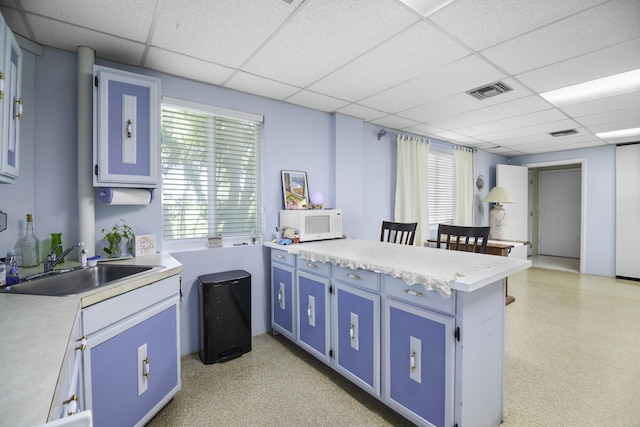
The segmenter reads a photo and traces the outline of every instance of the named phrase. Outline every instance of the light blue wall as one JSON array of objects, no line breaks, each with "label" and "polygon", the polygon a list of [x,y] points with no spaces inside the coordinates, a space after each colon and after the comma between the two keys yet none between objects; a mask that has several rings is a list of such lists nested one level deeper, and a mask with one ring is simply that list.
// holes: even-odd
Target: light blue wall
[{"label": "light blue wall", "polygon": [[[162,95],[264,115],[262,150],[263,237],[269,239],[278,222],[278,212],[282,206],[281,169],[307,171],[310,192],[321,192],[325,197],[325,206],[345,209],[345,233],[351,237],[378,240],[381,220],[393,218],[395,178],[395,142],[387,136],[378,141],[377,134],[380,128],[343,115],[334,115],[194,81],[98,59],[95,63],[162,78]],[[37,235],[43,240],[53,232],[62,232],[64,244],[78,240],[77,189],[77,54],[44,47],[43,56],[25,53],[23,84],[25,115],[22,125],[21,178],[14,185],[0,185],[0,209],[9,215],[8,229],[0,234],[0,253],[6,252],[24,233],[24,218],[29,211],[35,214]],[[199,350],[197,284],[198,275],[237,269],[247,270],[252,276],[252,331],[254,335],[270,330],[269,284],[270,280],[268,251],[258,245],[172,253],[184,265],[183,280],[184,302],[181,307],[181,351],[185,355]],[[100,237],[102,228],[111,226],[122,217],[136,232],[161,234],[160,193],[157,189],[155,200],[148,206],[112,206],[96,203],[96,238]],[[506,158],[478,151],[476,170],[492,176],[495,172],[495,163],[504,163]]]},{"label": "light blue wall", "polygon": [[615,204],[616,179],[615,168],[615,145],[583,149],[514,157],[510,162],[515,165],[529,165],[539,163],[585,159],[584,167],[586,171],[585,186],[586,195],[585,218],[586,225],[584,245],[586,249],[585,258],[581,261],[585,267],[585,273],[606,276],[615,276],[615,251],[616,247],[615,236],[616,231]]}]

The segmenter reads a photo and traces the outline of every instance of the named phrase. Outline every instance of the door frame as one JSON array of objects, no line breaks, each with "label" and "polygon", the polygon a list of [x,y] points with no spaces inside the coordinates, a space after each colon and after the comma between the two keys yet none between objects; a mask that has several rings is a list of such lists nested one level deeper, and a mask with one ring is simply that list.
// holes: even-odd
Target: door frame
[{"label": "door frame", "polygon": [[586,235],[586,182],[587,176],[586,172],[587,166],[587,162],[586,158],[579,158],[577,159],[572,159],[553,161],[522,164],[524,166],[530,169],[553,166],[570,165],[580,165],[581,175],[581,214],[580,237],[580,273],[584,275],[584,262],[586,254],[586,246],[587,248]]}]

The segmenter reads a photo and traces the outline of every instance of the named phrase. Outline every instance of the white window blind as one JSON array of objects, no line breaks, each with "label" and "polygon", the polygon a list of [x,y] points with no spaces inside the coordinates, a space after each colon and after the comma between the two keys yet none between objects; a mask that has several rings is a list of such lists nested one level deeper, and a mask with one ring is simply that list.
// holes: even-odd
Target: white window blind
[{"label": "white window blind", "polygon": [[259,203],[260,155],[261,123],[248,120],[223,117],[204,111],[164,103],[162,107],[162,148],[161,153],[162,175],[162,224],[163,240],[203,238],[216,235],[227,236],[256,235],[260,233]]},{"label": "white window blind", "polygon": [[432,224],[442,223],[453,224],[455,209],[455,184],[454,161],[453,155],[437,151],[433,151],[429,152],[428,183],[429,222]]}]

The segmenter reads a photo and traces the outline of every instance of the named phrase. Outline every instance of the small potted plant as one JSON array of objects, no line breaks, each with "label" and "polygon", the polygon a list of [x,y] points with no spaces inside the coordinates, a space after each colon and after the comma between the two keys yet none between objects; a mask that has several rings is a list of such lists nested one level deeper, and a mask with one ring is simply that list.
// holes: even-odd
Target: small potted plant
[{"label": "small potted plant", "polygon": [[121,243],[123,238],[127,239],[127,251],[132,253],[132,247],[134,236],[132,229],[127,225],[123,219],[120,219],[109,231],[105,233],[106,229],[102,228],[102,233],[104,233],[104,239],[107,244],[103,249],[108,258],[116,258],[120,257],[122,252],[121,247]]}]

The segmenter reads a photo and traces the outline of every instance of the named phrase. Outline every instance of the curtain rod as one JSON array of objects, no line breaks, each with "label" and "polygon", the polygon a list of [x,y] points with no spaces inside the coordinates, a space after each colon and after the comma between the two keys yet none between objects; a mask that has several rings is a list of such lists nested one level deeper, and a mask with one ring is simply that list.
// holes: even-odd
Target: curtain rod
[{"label": "curtain rod", "polygon": [[[446,144],[458,149],[464,149],[469,150],[475,153],[477,150],[476,148],[459,145],[446,141],[442,141],[423,136],[418,137],[421,138],[426,139],[437,144]],[[397,138],[398,135],[406,135],[396,132],[390,132],[381,127],[377,135],[379,141],[382,137],[388,134],[390,138]]]}]

